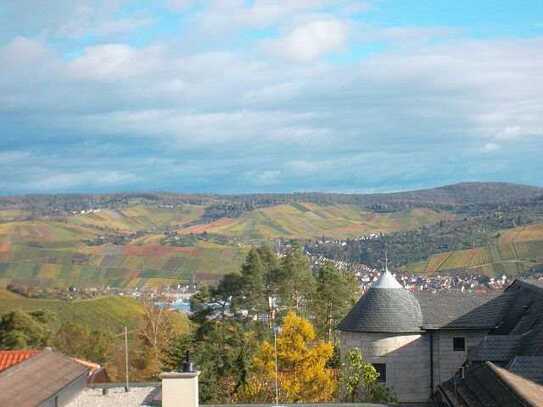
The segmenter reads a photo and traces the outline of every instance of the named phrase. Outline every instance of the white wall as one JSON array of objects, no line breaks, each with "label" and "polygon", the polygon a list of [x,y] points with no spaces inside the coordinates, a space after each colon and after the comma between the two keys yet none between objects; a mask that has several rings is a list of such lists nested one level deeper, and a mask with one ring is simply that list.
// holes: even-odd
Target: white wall
[{"label": "white wall", "polygon": [[400,335],[377,333],[364,333],[340,332],[340,347],[343,355],[350,349],[354,347],[360,348],[366,360],[372,363],[387,363],[387,378],[386,385],[391,388],[402,402],[421,402],[428,401],[431,395],[430,382],[430,355],[429,336],[416,334],[408,335]]},{"label": "white wall", "polygon": [[[486,331],[447,331],[442,330],[434,332],[434,387],[451,378],[463,364],[467,357],[467,352],[473,347],[479,344],[486,334]],[[464,337],[466,342],[466,348],[464,352],[453,350],[453,337]]]}]

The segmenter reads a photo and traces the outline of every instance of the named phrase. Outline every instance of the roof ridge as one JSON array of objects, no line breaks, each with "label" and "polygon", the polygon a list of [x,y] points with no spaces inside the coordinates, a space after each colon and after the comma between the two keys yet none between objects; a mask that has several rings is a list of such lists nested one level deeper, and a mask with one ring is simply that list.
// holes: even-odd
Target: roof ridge
[{"label": "roof ridge", "polygon": [[[499,381],[504,385],[508,387],[512,392],[520,401],[528,403],[531,405],[532,399],[524,387],[526,386],[521,386],[518,384],[522,384],[531,387],[535,387],[539,391],[543,391],[543,386],[503,368],[501,368],[489,361],[485,362],[485,363],[496,376]],[[521,382],[522,383],[517,383],[511,379],[514,379]]]}]

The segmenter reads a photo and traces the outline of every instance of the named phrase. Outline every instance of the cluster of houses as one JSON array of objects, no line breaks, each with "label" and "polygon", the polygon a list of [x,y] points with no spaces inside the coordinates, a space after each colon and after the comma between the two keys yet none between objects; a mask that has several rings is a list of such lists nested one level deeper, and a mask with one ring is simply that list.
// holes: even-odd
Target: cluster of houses
[{"label": "cluster of houses", "polygon": [[[457,273],[453,275],[437,273],[430,275],[426,275],[401,272],[396,272],[396,277],[406,289],[417,291],[430,290],[434,291],[441,290],[458,290],[462,291],[483,290],[499,290],[505,288],[513,281],[510,277],[503,275],[498,278],[491,277],[470,273],[461,274]],[[353,263],[342,261],[331,260],[323,256],[315,256],[310,259],[315,268],[327,262],[333,263],[337,269],[354,273],[360,285],[361,291],[364,292],[379,278],[380,274],[379,270],[360,263]]]}]

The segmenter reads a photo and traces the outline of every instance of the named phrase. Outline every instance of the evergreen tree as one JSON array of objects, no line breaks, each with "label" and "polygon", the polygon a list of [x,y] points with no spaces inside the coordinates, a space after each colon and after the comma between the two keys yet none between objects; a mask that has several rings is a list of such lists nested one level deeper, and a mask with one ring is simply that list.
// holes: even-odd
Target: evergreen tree
[{"label": "evergreen tree", "polygon": [[358,294],[358,285],[353,274],[339,271],[332,263],[327,262],[318,269],[316,280],[316,294],[312,302],[312,309],[315,319],[315,323],[318,331],[327,336],[328,341],[333,341],[334,329],[336,325],[346,314],[357,298]]},{"label": "evergreen tree", "polygon": [[279,291],[281,299],[281,304],[298,312],[302,312],[302,306],[310,300],[314,292],[315,286],[315,280],[309,266],[308,260],[300,247],[296,245],[282,258],[279,276]]},{"label": "evergreen tree", "polygon": [[15,310],[2,315],[0,319],[0,349],[40,348],[47,345],[51,336],[51,332],[47,324],[52,317],[50,314],[40,311],[36,311],[28,313],[21,310]]},{"label": "evergreen tree", "polygon": [[265,282],[265,269],[258,252],[254,247],[249,252],[241,269],[241,305],[245,307],[251,316],[255,316],[263,312],[267,309],[267,301]]},{"label": "evergreen tree", "polygon": [[264,267],[265,279],[265,296],[267,300],[266,306],[267,311],[268,327],[270,328],[275,317],[273,303],[278,297],[279,293],[281,272],[279,260],[277,256],[269,246],[265,245],[257,249],[257,251]]}]

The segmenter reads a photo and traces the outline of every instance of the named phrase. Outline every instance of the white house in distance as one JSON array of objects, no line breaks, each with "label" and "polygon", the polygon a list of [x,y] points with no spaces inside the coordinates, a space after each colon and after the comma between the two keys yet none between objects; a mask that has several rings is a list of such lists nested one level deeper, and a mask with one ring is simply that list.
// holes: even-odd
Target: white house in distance
[{"label": "white house in distance", "polygon": [[[511,372],[535,381],[534,385],[543,384],[543,317],[539,318],[543,311],[543,288],[541,282],[516,280],[504,291],[484,294],[464,293],[457,291],[440,291],[436,293],[421,291],[413,293],[403,288],[387,269],[367,292],[361,298],[339,325],[341,350],[343,354],[353,347],[360,348],[365,358],[375,366],[380,375],[380,380],[393,390],[401,402],[428,402],[432,397],[452,406],[480,406],[472,401],[486,396],[477,394],[485,391],[485,385],[497,380],[494,376],[505,377]],[[531,371],[523,374],[510,366],[519,366],[518,357],[530,357]],[[477,381],[472,379],[486,374],[486,379]],[[465,401],[457,390],[463,387]],[[541,377],[533,375],[534,370],[541,373]],[[505,374],[497,374],[499,369],[506,370]],[[542,342],[537,347],[532,344]]]}]

